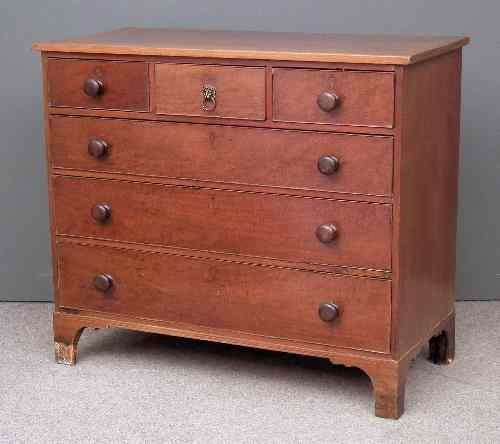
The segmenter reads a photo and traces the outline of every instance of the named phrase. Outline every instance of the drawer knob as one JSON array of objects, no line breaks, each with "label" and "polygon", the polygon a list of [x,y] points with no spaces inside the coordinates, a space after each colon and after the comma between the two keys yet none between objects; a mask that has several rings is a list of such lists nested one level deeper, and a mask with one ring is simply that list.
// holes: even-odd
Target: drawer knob
[{"label": "drawer knob", "polygon": [[317,103],[320,109],[326,112],[330,112],[331,111],[337,106],[339,98],[338,97],[335,93],[331,92],[323,92],[317,96]]},{"label": "drawer knob", "polygon": [[317,163],[317,167],[320,173],[326,175],[331,175],[336,172],[339,166],[339,159],[332,155],[324,155],[319,158]]},{"label": "drawer knob", "polygon": [[201,94],[202,101],[201,106],[204,111],[213,111],[216,107],[216,87],[208,84],[205,84],[202,89]]},{"label": "drawer knob", "polygon": [[104,91],[104,84],[101,80],[90,78],[84,82],[84,86],[83,88],[86,95],[93,98],[97,97],[103,93]]},{"label": "drawer knob", "polygon": [[111,275],[103,273],[104,274],[98,274],[94,279],[94,286],[98,291],[105,292],[109,291],[112,288],[113,284],[113,279]]},{"label": "drawer knob", "polygon": [[336,319],[339,315],[339,309],[337,305],[333,303],[322,303],[321,305],[320,303],[318,310],[318,314],[321,320],[327,322],[331,322]]},{"label": "drawer knob", "polygon": [[100,223],[106,223],[110,217],[111,215],[111,206],[107,204],[97,204],[92,208],[91,213],[92,218],[96,221]]},{"label": "drawer knob", "polygon": [[95,158],[101,158],[105,157],[108,151],[108,145],[104,140],[97,138],[93,139],[92,138],[88,144],[88,151],[89,155]]},{"label": "drawer knob", "polygon": [[337,229],[335,225],[331,224],[323,224],[319,226],[318,226],[316,230],[316,235],[319,241],[326,244],[332,242],[337,236]]}]

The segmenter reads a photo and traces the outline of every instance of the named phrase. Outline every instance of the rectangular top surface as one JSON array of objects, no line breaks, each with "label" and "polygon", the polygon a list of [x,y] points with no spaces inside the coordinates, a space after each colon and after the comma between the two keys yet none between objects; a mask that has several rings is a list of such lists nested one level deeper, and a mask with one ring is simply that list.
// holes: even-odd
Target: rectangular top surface
[{"label": "rectangular top surface", "polygon": [[431,58],[464,46],[469,42],[469,38],[462,36],[452,37],[426,36],[388,35],[312,34],[273,32],[198,30],[190,29],[130,28],[122,28],[114,31],[95,34],[80,38],[46,42],[35,42],[32,47],[36,51],[153,56],[180,57],[200,57],[234,59],[256,59],[313,62],[365,63],[399,65],[407,65]]}]

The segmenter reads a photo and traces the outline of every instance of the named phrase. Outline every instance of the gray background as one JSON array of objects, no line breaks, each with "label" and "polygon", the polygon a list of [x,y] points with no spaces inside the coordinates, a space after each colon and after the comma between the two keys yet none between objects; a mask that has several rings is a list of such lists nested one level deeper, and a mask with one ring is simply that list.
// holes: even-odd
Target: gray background
[{"label": "gray background", "polygon": [[0,11],[0,201],[1,205],[0,230],[0,300],[52,300],[46,180],[42,127],[39,56],[30,52],[31,41],[36,40],[56,39],[102,31],[124,26],[165,27],[198,27],[218,29],[317,32],[444,34],[465,34],[472,37],[472,44],[465,48],[463,66],[463,97],[457,287],[459,299],[485,299],[500,298],[500,251],[499,244],[500,208],[498,204],[500,153],[500,33],[498,23],[500,4],[498,0],[367,0],[321,1],[268,0],[238,1],[233,0],[191,1],[145,0],[137,1],[18,0],[2,4]]}]

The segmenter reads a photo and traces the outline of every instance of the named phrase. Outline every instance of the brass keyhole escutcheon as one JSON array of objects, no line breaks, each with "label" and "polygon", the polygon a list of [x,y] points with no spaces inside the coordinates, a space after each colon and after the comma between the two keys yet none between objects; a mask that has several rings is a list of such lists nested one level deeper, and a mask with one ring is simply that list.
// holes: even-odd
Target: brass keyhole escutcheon
[{"label": "brass keyhole escutcheon", "polygon": [[201,106],[204,111],[213,111],[216,107],[216,87],[208,84],[205,84],[202,89],[201,95],[202,97],[202,102]]}]

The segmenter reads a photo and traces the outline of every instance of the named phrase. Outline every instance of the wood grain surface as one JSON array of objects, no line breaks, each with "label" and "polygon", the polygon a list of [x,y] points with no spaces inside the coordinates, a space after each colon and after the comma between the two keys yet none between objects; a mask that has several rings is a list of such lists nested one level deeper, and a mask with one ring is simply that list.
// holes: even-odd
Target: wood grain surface
[{"label": "wood grain surface", "polygon": [[[48,95],[49,105],[55,107],[59,106],[104,109],[147,111],[149,107],[148,72],[148,64],[139,62],[116,62],[94,61],[66,60],[49,58],[48,63]],[[104,93],[97,97],[88,97],[83,90],[84,82],[91,77],[104,82]]]},{"label": "wood grain surface", "polygon": [[[73,40],[34,44],[33,49],[43,51],[44,103],[55,292],[54,337],[57,363],[75,364],[78,338],[85,327],[118,327],[318,356],[365,370],[373,384],[376,416],[398,418],[404,411],[405,385],[409,363],[431,339],[430,356],[434,363],[448,364],[454,357],[454,291],[460,98],[461,48],[470,40],[465,37],[430,37],[234,32],[128,28]],[[329,177],[318,172],[317,159],[327,154],[339,158],[340,168]],[[83,82],[90,77],[105,82],[104,94],[93,99],[83,94]],[[206,84],[216,87],[216,105],[213,111],[201,110],[201,90]],[[340,316],[332,322],[320,321],[317,307],[323,303],[338,304]],[[317,106],[317,96],[323,92],[334,93],[340,98],[335,109],[325,112]],[[91,138],[102,138],[108,145],[107,155],[98,159],[87,154]],[[316,229],[324,224],[323,237],[337,229],[338,237],[328,244],[319,241]],[[102,203],[101,214],[110,216],[101,224],[92,218],[91,209]],[[97,291],[94,280],[101,272],[100,289],[113,282],[109,291]]]},{"label": "wood grain surface", "polygon": [[[93,237],[121,241],[163,245],[289,260],[299,260],[312,263],[354,266],[387,270],[391,268],[392,206],[385,204],[376,204],[217,190],[195,187],[170,186],[111,180],[74,178],[59,176],[54,179],[56,230],[58,234]],[[320,243],[315,234],[318,225],[334,223],[338,230],[338,239],[328,244]],[[89,212],[98,203],[111,205],[111,217],[106,224],[95,223]]]},{"label": "wood grain surface", "polygon": [[[159,114],[197,116],[258,120],[266,119],[265,108],[265,71],[263,67],[251,67],[208,65],[165,63],[155,64],[153,100],[155,104],[155,112]],[[203,110],[201,96],[204,85],[208,85],[216,89],[216,104],[214,110]]]},{"label": "wood grain surface", "polygon": [[[337,277],[333,275],[218,262],[161,254],[147,254],[128,250],[60,243],[58,249],[61,272],[59,284],[62,296],[61,306],[177,322],[188,324],[316,343],[387,352],[390,344],[390,281],[361,278]],[[322,321],[318,315],[318,304],[331,301],[338,305],[340,312],[339,318],[331,322]],[[95,289],[93,282],[95,275],[106,272],[113,278],[113,288],[104,293]]]},{"label": "wood grain surface", "polygon": [[[394,115],[394,74],[385,72],[364,72],[278,68],[273,70],[273,120],[280,121],[306,123],[324,123],[339,125],[392,127]],[[331,111],[325,112],[317,105],[317,96],[323,92],[333,92],[339,97],[339,104]]]},{"label": "wood grain surface", "polygon": [[368,63],[407,65],[440,55],[466,45],[469,41],[468,37],[460,36],[454,37],[432,36],[386,35],[318,34],[288,33],[276,32],[226,31],[183,29],[141,28],[123,28],[110,32],[100,33],[80,38],[48,42],[34,42],[32,50],[84,53],[128,54],[185,57],[212,57],[225,58],[309,61],[326,62]]},{"label": "wood grain surface", "polygon": [[[397,273],[395,284],[398,311],[395,315],[396,331],[394,352],[400,355],[428,334],[436,324],[453,312],[455,293],[457,205],[460,105],[461,52],[457,51],[439,58],[407,68],[402,74],[402,99],[406,112],[402,115],[401,134],[398,138],[398,187],[395,223],[395,266]],[[427,167],[420,168],[423,158]],[[421,100],[423,96],[429,99],[425,102]]]},{"label": "wood grain surface", "polygon": [[[161,177],[218,182],[229,184],[244,184],[270,187],[390,196],[392,192],[392,176],[393,142],[392,137],[361,136],[299,131],[287,131],[208,125],[146,122],[116,119],[59,117],[50,117],[52,166],[78,170],[134,174],[149,177]],[[317,167],[318,158],[326,154],[335,156],[339,161],[339,169],[331,175],[320,174]],[[109,148],[106,156],[97,159],[89,155],[87,148],[89,141],[96,138],[105,141]]]}]

